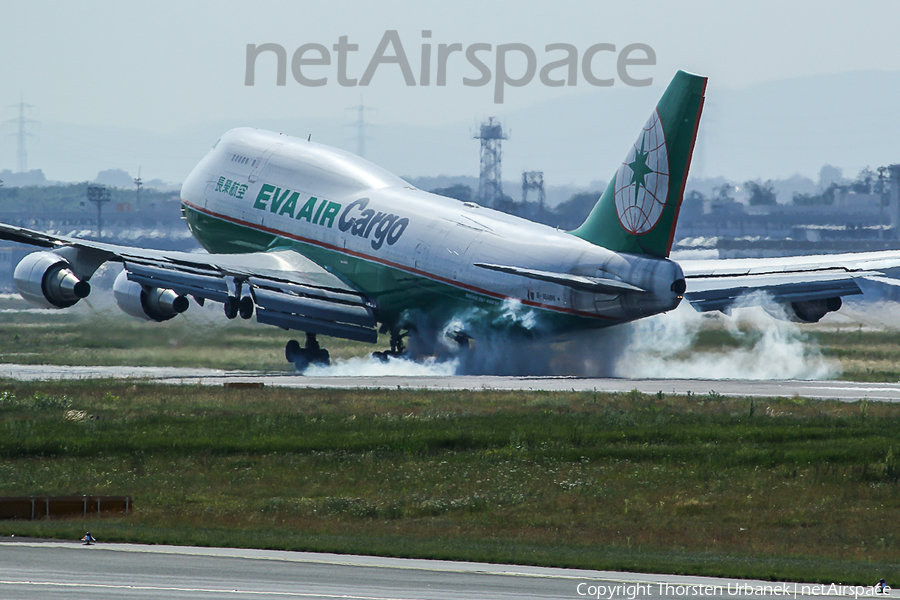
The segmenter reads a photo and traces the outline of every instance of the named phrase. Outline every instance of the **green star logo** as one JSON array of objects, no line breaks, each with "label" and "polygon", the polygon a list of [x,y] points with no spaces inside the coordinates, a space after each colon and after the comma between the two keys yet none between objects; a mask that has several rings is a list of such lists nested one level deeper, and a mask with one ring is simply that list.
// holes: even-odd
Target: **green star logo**
[{"label": "green star logo", "polygon": [[634,205],[637,205],[639,192],[641,187],[646,188],[646,176],[654,171],[647,165],[647,160],[649,156],[649,152],[644,151],[645,134],[641,137],[641,149],[637,150],[634,159],[628,166],[632,171],[632,175],[631,184],[635,184]]},{"label": "green star logo", "polygon": [[639,134],[616,172],[614,198],[616,212],[623,229],[632,235],[641,235],[652,230],[659,221],[665,207],[669,189],[668,159],[664,131],[657,111],[654,111]]}]

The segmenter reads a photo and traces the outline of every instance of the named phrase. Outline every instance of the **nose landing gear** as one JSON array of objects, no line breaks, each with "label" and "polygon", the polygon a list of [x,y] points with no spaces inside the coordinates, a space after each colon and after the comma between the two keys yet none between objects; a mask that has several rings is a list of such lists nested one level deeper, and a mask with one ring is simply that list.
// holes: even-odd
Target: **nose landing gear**
[{"label": "nose landing gear", "polygon": [[314,333],[306,333],[306,337],[305,346],[301,348],[298,340],[290,340],[285,347],[285,356],[288,361],[294,364],[298,372],[303,372],[310,364],[317,365],[328,366],[330,363],[330,356],[328,351],[320,346]]}]

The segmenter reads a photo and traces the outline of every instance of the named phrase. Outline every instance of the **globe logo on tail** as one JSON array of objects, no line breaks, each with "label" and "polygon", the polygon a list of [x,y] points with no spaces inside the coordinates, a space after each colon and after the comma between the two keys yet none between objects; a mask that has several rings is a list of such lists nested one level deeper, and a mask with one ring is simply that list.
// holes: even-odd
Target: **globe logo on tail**
[{"label": "globe logo on tail", "polygon": [[617,214],[621,224],[629,233],[637,235],[649,232],[659,221],[667,198],[669,180],[668,159],[664,133],[658,112],[654,110],[625,159],[617,171],[614,197]]}]

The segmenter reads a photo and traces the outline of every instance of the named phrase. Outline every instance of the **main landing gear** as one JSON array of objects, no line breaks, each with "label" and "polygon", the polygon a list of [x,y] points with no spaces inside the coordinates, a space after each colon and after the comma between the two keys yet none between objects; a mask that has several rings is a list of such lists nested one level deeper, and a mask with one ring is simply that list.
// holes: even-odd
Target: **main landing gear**
[{"label": "main landing gear", "polygon": [[252,296],[252,289],[249,295],[242,294],[242,288],[247,282],[236,277],[234,279],[234,294],[227,297],[224,302],[224,311],[226,318],[230,320],[235,319],[238,315],[245,320],[249,319],[253,316],[254,310],[254,299]]},{"label": "main landing gear", "polygon": [[254,306],[253,299],[249,296],[245,296],[239,299],[235,296],[228,296],[224,303],[224,312],[226,317],[230,320],[236,318],[239,314],[242,319],[248,319],[252,317],[254,310]]},{"label": "main landing gear", "polygon": [[468,350],[470,347],[470,341],[472,337],[463,331],[459,330],[454,330],[446,333],[446,337],[451,340],[457,343],[460,350]]},{"label": "main landing gear", "polygon": [[305,347],[301,348],[298,340],[290,340],[285,347],[285,356],[288,362],[293,363],[298,371],[302,372],[310,365],[317,365],[328,366],[330,363],[330,356],[327,350],[321,347],[318,342],[314,333],[306,333]]},{"label": "main landing gear", "polygon": [[383,362],[387,362],[391,358],[400,358],[406,354],[407,348],[402,340],[409,335],[409,332],[401,333],[392,331],[391,336],[391,350],[373,352],[372,356],[377,359]]}]

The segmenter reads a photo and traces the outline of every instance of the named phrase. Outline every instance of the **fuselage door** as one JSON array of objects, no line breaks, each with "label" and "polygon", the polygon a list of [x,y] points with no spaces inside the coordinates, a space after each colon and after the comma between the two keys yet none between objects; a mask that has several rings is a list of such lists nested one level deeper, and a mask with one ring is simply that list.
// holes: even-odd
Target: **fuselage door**
[{"label": "fuselage door", "polygon": [[212,196],[215,184],[215,183],[211,178],[207,183],[203,195],[203,206],[204,208],[208,207],[209,202]]},{"label": "fuselage door", "polygon": [[251,183],[256,182],[259,178],[260,174],[265,167],[269,159],[272,155],[283,144],[277,143],[272,145],[263,152],[261,156],[254,160],[251,171],[247,180]]},{"label": "fuselage door", "polygon": [[415,255],[415,269],[420,271],[424,269],[427,259],[429,251],[429,247],[427,243],[421,240],[416,246]]}]

